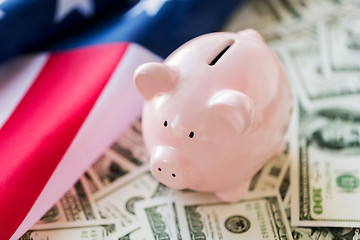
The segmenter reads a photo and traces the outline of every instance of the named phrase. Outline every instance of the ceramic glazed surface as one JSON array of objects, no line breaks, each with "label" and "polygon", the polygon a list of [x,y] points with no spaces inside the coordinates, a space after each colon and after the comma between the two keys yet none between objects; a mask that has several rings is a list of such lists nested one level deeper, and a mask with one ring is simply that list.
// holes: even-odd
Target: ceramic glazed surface
[{"label": "ceramic glazed surface", "polygon": [[146,100],[142,117],[144,140],[151,159],[151,171],[160,182],[172,188],[181,189],[187,188],[199,191],[215,192],[224,201],[237,201],[246,193],[251,178],[272,156],[281,152],[284,145],[284,136],[288,126],[292,110],[292,95],[288,80],[276,55],[267,47],[262,38],[256,31],[249,29],[236,33],[214,33],[201,36],[188,42],[176,50],[162,63],[148,63],[139,67],[135,74],[135,85]]}]

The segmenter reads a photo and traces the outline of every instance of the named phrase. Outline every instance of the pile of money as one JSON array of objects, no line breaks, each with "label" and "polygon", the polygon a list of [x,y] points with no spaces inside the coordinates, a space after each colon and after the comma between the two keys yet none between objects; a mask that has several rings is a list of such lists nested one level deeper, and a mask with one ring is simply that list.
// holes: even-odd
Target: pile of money
[{"label": "pile of money", "polygon": [[252,27],[261,32],[269,45],[276,52],[283,64],[291,82],[297,105],[296,122],[291,130],[296,132],[291,142],[292,146],[289,162],[291,167],[290,174],[291,191],[283,203],[291,228],[293,239],[360,239],[360,209],[356,204],[360,199],[360,53],[360,1],[340,1],[274,0],[268,1],[254,0],[236,13],[226,29],[228,31],[237,31],[246,27]]},{"label": "pile of money", "polygon": [[280,58],[291,82],[295,99],[293,115],[286,138],[287,147],[281,155],[272,158],[253,178],[246,196],[240,202],[228,203],[222,202],[212,194],[170,189],[156,181],[149,171],[148,158],[142,139],[140,120],[136,121],[87,171],[63,197],[28,231],[22,236],[20,240],[61,240],[65,239],[98,240],[106,239],[127,240],[184,239],[225,239],[314,239],[329,240],[333,239],[352,240],[360,239],[360,196],[360,0],[251,0],[236,12],[223,30],[235,32],[247,28],[257,29]]}]

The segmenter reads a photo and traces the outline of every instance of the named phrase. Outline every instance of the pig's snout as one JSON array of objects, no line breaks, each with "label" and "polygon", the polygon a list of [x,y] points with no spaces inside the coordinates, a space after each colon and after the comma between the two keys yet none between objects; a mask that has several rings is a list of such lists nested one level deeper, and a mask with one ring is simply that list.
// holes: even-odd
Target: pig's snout
[{"label": "pig's snout", "polygon": [[191,161],[179,153],[175,148],[168,146],[159,146],[154,149],[150,162],[150,168],[152,173],[158,181],[169,187],[176,189],[184,189],[189,187],[194,184],[195,179],[197,178],[196,173],[194,166],[192,166]]}]

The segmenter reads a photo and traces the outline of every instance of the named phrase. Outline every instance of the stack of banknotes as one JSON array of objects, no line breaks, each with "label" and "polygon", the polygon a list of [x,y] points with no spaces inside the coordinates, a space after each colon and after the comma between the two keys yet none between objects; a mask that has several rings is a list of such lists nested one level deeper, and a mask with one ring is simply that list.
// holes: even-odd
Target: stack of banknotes
[{"label": "stack of banknotes", "polygon": [[88,170],[79,180],[31,229],[22,236],[21,240],[62,240],[66,239],[91,240],[114,239],[118,240],[193,239],[242,239],[246,240],[281,239],[360,240],[360,0],[251,0],[236,12],[223,30],[235,32],[250,27],[258,30],[265,38],[271,48],[276,52],[283,63],[291,82],[295,98],[295,110],[286,138],[287,146],[282,155],[274,157],[253,177],[249,190],[242,201],[231,203],[220,202],[213,194],[169,189],[155,180],[149,171],[148,159],[142,139],[140,120],[135,122]]}]

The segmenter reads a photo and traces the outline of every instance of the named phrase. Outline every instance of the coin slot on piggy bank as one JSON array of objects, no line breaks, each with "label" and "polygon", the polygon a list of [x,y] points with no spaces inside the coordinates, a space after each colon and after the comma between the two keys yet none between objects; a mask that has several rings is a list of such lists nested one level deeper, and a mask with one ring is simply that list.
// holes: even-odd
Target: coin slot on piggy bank
[{"label": "coin slot on piggy bank", "polygon": [[249,29],[236,33],[212,33],[201,36],[186,43],[175,51],[162,63],[145,63],[136,70],[134,78],[135,84],[145,100],[142,116],[143,139],[150,158],[150,170],[157,180],[169,187],[177,189],[188,189],[205,192],[213,192],[224,201],[238,201],[247,191],[251,178],[272,156],[278,154],[284,145],[284,136],[292,113],[292,96],[290,86],[281,64],[277,57],[265,43],[260,35],[254,30]]},{"label": "coin slot on piggy bank", "polygon": [[211,66],[215,65],[219,60],[231,46],[234,42],[233,40],[230,40],[219,54],[214,58],[212,60],[209,64]]}]

